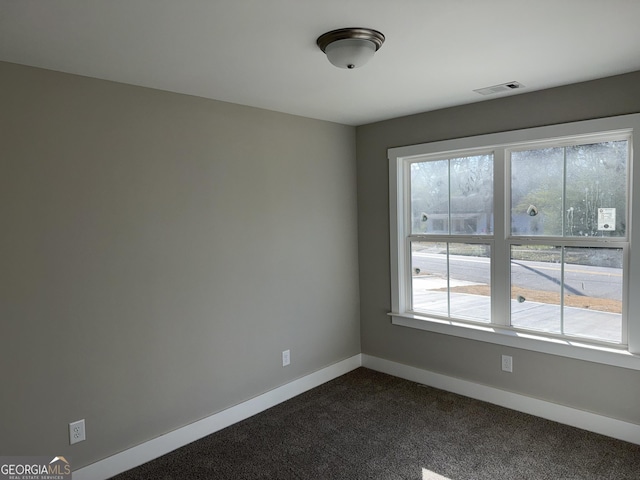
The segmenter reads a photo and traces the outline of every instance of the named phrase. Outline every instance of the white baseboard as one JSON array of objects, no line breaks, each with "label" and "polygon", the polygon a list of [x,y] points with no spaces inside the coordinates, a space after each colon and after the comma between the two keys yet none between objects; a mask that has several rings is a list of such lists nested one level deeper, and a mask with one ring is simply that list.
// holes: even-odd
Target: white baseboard
[{"label": "white baseboard", "polygon": [[362,366],[377,371],[508,408],[640,445],[640,425],[627,422],[479,384],[451,377],[364,354],[359,354],[277,388],[252,399],[161,436],[73,472],[73,480],[104,480],[154,459],[192,442],[252,416]]},{"label": "white baseboard", "polygon": [[579,428],[636,444],[640,444],[640,425],[623,421],[581,410],[475,383],[451,377],[372,356],[362,354],[362,366],[377,371],[476,399]]},{"label": "white baseboard", "polygon": [[342,375],[361,366],[361,355],[359,354],[329,366],[237,405],[134,447],[77,470],[72,473],[73,480],[104,480],[159,457],[185,445],[252,416]]}]

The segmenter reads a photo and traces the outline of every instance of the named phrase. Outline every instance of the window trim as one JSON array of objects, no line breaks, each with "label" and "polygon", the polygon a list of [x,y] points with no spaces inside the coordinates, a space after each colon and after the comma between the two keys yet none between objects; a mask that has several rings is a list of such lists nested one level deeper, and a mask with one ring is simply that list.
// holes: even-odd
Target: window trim
[{"label": "window trim", "polygon": [[[627,324],[623,336],[628,345],[620,346],[578,338],[558,337],[541,332],[519,330],[508,325],[475,323],[431,317],[427,314],[418,314],[409,310],[408,298],[410,285],[405,281],[410,267],[406,263],[407,234],[405,218],[410,209],[408,196],[410,177],[407,173],[412,158],[439,158],[467,156],[483,152],[494,152],[494,182],[501,181],[508,183],[507,151],[554,142],[557,146],[601,140],[614,135],[631,134],[628,185],[640,185],[640,169],[634,169],[633,153],[640,150],[640,113],[621,116],[447,140],[388,149],[389,169],[391,287],[392,310],[390,314],[393,324],[443,334],[572,358],[640,370],[640,314],[632,315],[640,310],[640,295],[631,296],[628,290],[624,292]],[[631,241],[634,237],[634,225],[640,225],[640,206],[633,208],[634,198],[632,189],[628,188],[628,220],[626,238],[612,242],[612,246],[627,242],[624,287],[629,290],[631,281],[635,279],[640,283],[640,252],[634,254]],[[495,222],[492,242],[503,244],[531,237],[514,237],[506,230],[508,222]],[[509,185],[494,188],[494,211],[507,213]],[[494,270],[496,262],[492,262],[492,288],[506,289],[510,280]],[[553,240],[553,237],[542,237],[533,240]],[[509,308],[501,305],[497,309]],[[574,137],[567,141],[565,137]]]}]

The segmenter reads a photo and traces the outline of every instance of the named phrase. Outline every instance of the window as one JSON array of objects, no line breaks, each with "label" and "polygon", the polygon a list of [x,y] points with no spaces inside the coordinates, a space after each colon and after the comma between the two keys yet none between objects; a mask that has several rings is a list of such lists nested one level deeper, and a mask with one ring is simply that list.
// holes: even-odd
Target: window
[{"label": "window", "polygon": [[[627,194],[630,138],[628,133],[606,135],[603,140],[563,139],[576,143],[571,145],[507,150],[507,156],[510,160],[510,234],[508,241],[510,253],[511,325],[515,327],[617,344],[623,344],[624,326],[622,316],[624,257],[628,246],[626,231]],[[552,243],[540,243],[544,237]]]},{"label": "window", "polygon": [[[593,351],[639,353],[640,338],[633,337],[638,321],[630,316],[629,278],[633,278],[631,253],[632,161],[634,134],[640,127],[640,114],[390,149],[391,250],[392,266],[392,323],[461,336],[593,360],[589,353],[575,354],[575,347]],[[632,357],[633,368],[640,368],[640,357]]]},{"label": "window", "polygon": [[[491,245],[480,239],[484,237],[491,238],[493,225],[493,153],[483,153],[469,156],[440,159],[419,159],[408,163],[410,178],[411,233],[406,237],[410,243],[411,282],[410,309],[417,312],[431,313],[439,316],[463,318],[483,322],[490,322],[490,306],[489,297]],[[465,292],[482,290],[480,295],[470,295]]]}]

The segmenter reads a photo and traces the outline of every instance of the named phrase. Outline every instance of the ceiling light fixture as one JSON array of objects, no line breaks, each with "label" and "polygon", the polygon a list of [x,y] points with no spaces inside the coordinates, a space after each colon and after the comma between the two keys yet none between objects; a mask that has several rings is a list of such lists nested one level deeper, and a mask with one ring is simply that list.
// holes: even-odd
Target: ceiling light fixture
[{"label": "ceiling light fixture", "polygon": [[376,30],[365,28],[344,28],[325,33],[317,39],[317,45],[327,56],[328,60],[334,65],[340,68],[352,69],[360,67],[367,63],[373,56],[376,51],[381,47],[385,40],[385,36],[380,32]]}]

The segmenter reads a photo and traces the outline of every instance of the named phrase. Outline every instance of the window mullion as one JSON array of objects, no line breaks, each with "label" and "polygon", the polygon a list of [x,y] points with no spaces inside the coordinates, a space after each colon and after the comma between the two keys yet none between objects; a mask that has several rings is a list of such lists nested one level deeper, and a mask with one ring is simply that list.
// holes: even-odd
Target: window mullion
[{"label": "window mullion", "polygon": [[562,187],[561,210],[561,214],[562,236],[564,237],[568,236],[566,232],[567,228],[566,219],[567,221],[566,203],[567,169],[567,149],[565,146],[563,149],[563,170]]},{"label": "window mullion", "polygon": [[451,159],[449,159],[447,163],[448,170],[447,187],[447,214],[448,219],[447,221],[448,225],[447,232],[450,236],[452,232],[452,227],[451,204]]},{"label": "window mullion", "polygon": [[510,305],[510,246],[507,240],[508,235],[510,212],[510,206],[507,200],[510,191],[509,186],[509,180],[510,170],[507,164],[509,157],[505,149],[495,149],[494,154],[494,204],[493,208],[494,214],[494,239],[491,250],[491,322],[498,325],[509,325]]},{"label": "window mullion", "polygon": [[566,333],[565,328],[565,311],[564,307],[565,303],[565,261],[566,247],[562,245],[561,249],[560,266],[560,331],[563,335]]},{"label": "window mullion", "polygon": [[[564,243],[561,249],[560,266],[560,331],[563,335],[566,333],[565,326],[565,262],[566,246]],[[563,168],[561,208],[561,214],[562,236],[564,239],[567,235],[566,230],[566,218],[567,212],[565,211],[566,207],[567,185],[567,147],[563,147]]]},{"label": "window mullion", "polygon": [[404,257],[404,270],[405,274],[404,283],[405,287],[403,293],[403,310],[408,311],[413,310],[413,282],[412,261],[411,257],[412,247],[412,240],[411,236],[408,236],[405,242]]},{"label": "window mullion", "polygon": [[447,315],[451,318],[451,276],[450,271],[451,273],[450,264],[450,243],[448,240],[446,249],[447,253],[446,257],[447,285]]}]

